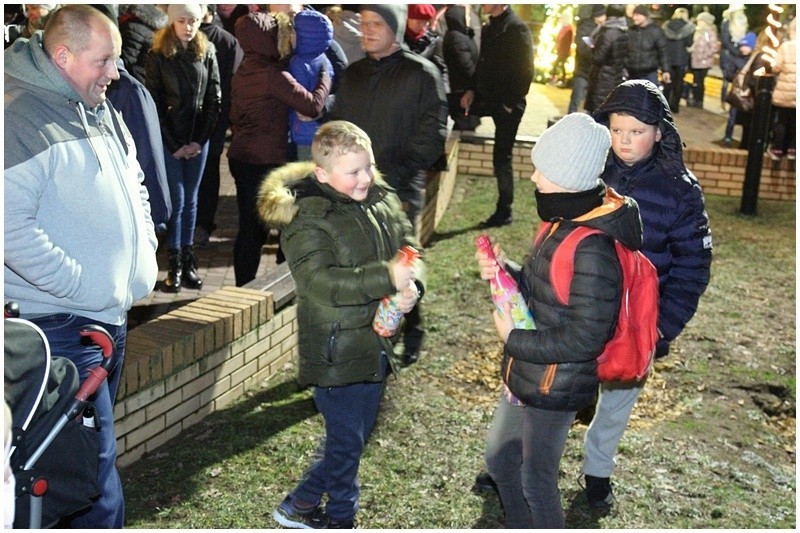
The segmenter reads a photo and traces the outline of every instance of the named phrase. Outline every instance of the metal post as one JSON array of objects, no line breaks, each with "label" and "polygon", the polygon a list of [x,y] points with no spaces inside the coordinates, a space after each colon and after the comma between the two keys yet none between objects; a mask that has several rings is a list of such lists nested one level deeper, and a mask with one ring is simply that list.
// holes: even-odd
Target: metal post
[{"label": "metal post", "polygon": [[771,98],[775,81],[773,75],[768,74],[761,76],[755,76],[756,84],[748,144],[748,154],[743,185],[741,206],[740,210],[742,214],[751,215],[756,215],[758,197],[763,161],[770,124],[771,106]]}]

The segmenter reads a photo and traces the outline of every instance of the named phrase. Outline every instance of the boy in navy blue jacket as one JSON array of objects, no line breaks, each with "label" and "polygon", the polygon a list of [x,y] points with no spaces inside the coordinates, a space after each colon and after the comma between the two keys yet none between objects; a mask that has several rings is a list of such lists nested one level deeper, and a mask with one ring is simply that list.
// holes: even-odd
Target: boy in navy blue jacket
[{"label": "boy in navy blue jacket", "polygon": [[[697,180],[684,164],[681,139],[674,123],[667,101],[655,85],[645,80],[630,80],[617,86],[592,116],[597,122],[609,127],[613,144],[601,179],[620,194],[634,198],[639,205],[643,226],[643,252],[658,270],[660,295],[658,327],[660,338],[656,351],[656,358],[667,355],[670,342],[678,336],[697,309],[699,299],[709,283],[712,252],[712,240],[702,191]],[[642,383],[601,383],[599,398],[594,417],[586,435],[584,470],[588,503],[597,509],[607,509],[613,501],[610,477],[614,467],[614,455],[636,400],[644,387]]]}]

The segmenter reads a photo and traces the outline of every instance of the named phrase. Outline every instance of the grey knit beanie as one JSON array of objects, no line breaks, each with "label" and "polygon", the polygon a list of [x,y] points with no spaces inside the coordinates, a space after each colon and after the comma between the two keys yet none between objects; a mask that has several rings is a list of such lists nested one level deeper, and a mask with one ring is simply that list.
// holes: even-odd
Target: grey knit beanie
[{"label": "grey knit beanie", "polygon": [[407,4],[360,4],[360,11],[371,11],[380,15],[395,34],[397,43],[403,43],[406,26],[407,16]]},{"label": "grey knit beanie", "polygon": [[174,23],[176,19],[182,16],[191,17],[195,18],[197,20],[201,20],[206,13],[204,8],[199,4],[168,4],[167,12],[168,20],[167,25],[170,26]]},{"label": "grey knit beanie", "polygon": [[538,170],[551,182],[571,191],[585,191],[595,188],[598,184],[598,179],[604,168],[611,141],[609,130],[596,122],[588,114],[576,112],[565,116],[541,134],[532,151],[531,156],[534,167]]}]

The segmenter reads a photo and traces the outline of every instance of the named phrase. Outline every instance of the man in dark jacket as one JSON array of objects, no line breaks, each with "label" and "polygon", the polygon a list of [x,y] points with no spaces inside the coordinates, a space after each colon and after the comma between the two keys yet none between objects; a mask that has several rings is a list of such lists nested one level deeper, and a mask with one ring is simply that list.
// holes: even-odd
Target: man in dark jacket
[{"label": "man in dark jacket", "polygon": [[606,7],[601,4],[591,5],[585,4],[581,6],[580,19],[577,29],[575,41],[576,47],[575,69],[573,75],[573,81],[572,92],[568,108],[568,114],[578,111],[586,98],[593,62],[592,52],[593,44],[592,38],[595,32],[606,21]]},{"label": "man in dark jacket", "polygon": [[669,84],[671,80],[667,58],[667,40],[662,29],[651,21],[647,5],[638,5],[634,8],[632,16],[633,24],[628,33],[628,45],[625,66],[629,75],[628,79],[646,79],[659,86],[658,75],[659,68],[662,72],[662,83]]},{"label": "man in dark jacket", "polygon": [[627,54],[628,27],[623,4],[609,4],[606,9],[607,19],[592,36],[593,45],[592,52],[592,68],[585,105],[585,109],[590,112],[599,107],[608,94],[625,79],[625,61]]},{"label": "man in dark jacket", "polygon": [[[157,233],[166,232],[168,222],[172,212],[172,204],[167,177],[159,119],[155,102],[147,89],[125,69],[123,61],[119,58],[116,63],[120,78],[112,82],[107,90],[107,99],[122,116],[133,138],[137,153],[136,157],[144,174],[144,184],[148,192],[151,215]],[[104,14],[116,25],[118,24],[117,4],[90,4]]]},{"label": "man in dark jacket", "polygon": [[679,113],[679,105],[683,89],[683,79],[689,65],[690,56],[688,49],[692,46],[695,26],[689,19],[688,9],[684,8],[677,8],[673,14],[672,19],[661,25],[667,40],[667,59],[671,81],[669,84],[665,84],[664,93],[673,114]]},{"label": "man in dark jacket", "polygon": [[490,16],[489,22],[482,27],[480,54],[471,86],[462,97],[461,104],[471,115],[491,116],[495,125],[495,133],[493,155],[493,166],[498,185],[498,198],[495,211],[489,218],[481,223],[481,227],[495,227],[512,223],[512,207],[514,196],[514,177],[512,161],[512,152],[519,124],[526,108],[526,98],[533,76],[533,55],[531,34],[529,28],[513,11],[509,5],[483,4],[483,11]]},{"label": "man in dark jacket", "polygon": [[[440,73],[434,64],[402,46],[406,20],[406,5],[382,4],[363,4],[361,10],[362,46],[368,56],[349,65],[338,90],[331,118],[350,121],[366,131],[372,142],[376,165],[390,186],[395,189],[415,231],[423,205],[426,174],[443,154],[446,135],[447,106],[444,88]],[[404,359],[407,364],[416,362],[424,333],[418,305],[407,317],[403,333]]]},{"label": "man in dark jacket", "polygon": [[210,235],[216,227],[214,220],[219,199],[220,165],[226,134],[230,126],[231,94],[231,80],[243,57],[243,51],[234,35],[225,30],[216,12],[216,5],[207,3],[205,15],[201,22],[200,29],[215,46],[220,76],[221,102],[220,116],[210,139],[208,155],[198,194],[197,216],[195,240],[195,244],[201,248],[207,246]]},{"label": "man in dark jacket", "polygon": [[448,72],[450,91],[447,95],[450,115],[454,122],[454,129],[464,131],[474,131],[480,123],[480,117],[465,115],[465,111],[461,106],[461,98],[470,85],[479,56],[478,47],[474,38],[474,32],[470,25],[470,17],[476,17],[469,7],[457,5],[450,5],[444,15],[447,29],[444,34],[443,43],[443,53]]}]

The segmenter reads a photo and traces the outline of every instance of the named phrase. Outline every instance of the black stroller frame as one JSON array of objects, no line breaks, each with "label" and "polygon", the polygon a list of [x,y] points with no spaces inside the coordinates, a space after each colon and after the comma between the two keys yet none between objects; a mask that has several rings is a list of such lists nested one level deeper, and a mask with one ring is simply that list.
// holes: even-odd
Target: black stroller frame
[{"label": "black stroller frame", "polygon": [[[68,358],[52,355],[45,334],[32,322],[16,318],[18,311],[12,303],[5,306],[5,373],[4,396],[12,411],[12,444],[9,455],[16,482],[15,527],[36,529],[55,526],[62,518],[87,508],[98,495],[97,468],[99,457],[99,437],[89,399],[111,372],[114,363],[115,345],[109,333],[98,325],[81,327],[80,334],[101,348],[103,358],[101,364],[91,369],[82,385],[78,388],[78,370]],[[25,339],[17,346],[9,346],[10,339]],[[37,363],[34,358],[43,356],[44,361]],[[25,353],[40,350],[45,353]]]}]

